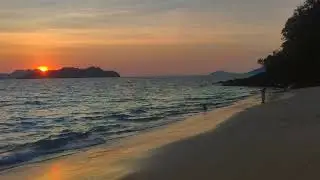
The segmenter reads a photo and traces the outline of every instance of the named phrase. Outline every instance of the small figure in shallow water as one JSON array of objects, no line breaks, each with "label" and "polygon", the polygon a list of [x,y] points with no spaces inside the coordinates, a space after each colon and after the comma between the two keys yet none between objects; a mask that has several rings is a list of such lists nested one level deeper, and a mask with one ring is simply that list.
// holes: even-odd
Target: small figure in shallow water
[{"label": "small figure in shallow water", "polygon": [[261,90],[261,94],[262,104],[266,103],[265,102],[266,96],[266,90],[268,89],[264,88]]},{"label": "small figure in shallow water", "polygon": [[209,111],[208,110],[208,108],[206,104],[201,105],[203,106],[204,113],[205,112]]}]

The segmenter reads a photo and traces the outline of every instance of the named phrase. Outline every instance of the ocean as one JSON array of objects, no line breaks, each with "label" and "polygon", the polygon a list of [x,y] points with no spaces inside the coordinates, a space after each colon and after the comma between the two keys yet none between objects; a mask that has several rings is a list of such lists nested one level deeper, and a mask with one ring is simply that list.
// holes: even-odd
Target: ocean
[{"label": "ocean", "polygon": [[228,106],[257,92],[257,89],[241,87],[225,87],[212,84],[213,80],[211,76],[191,76],[189,77],[122,78],[65,79],[17,80],[0,80],[0,170],[33,162],[77,152],[92,146],[111,143],[135,134],[182,120],[189,116],[203,112],[203,104],[207,104],[209,110]]}]

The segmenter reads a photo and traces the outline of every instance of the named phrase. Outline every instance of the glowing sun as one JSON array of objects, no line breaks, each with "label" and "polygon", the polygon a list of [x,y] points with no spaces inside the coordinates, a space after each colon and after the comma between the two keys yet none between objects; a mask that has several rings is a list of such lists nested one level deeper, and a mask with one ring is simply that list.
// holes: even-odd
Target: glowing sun
[{"label": "glowing sun", "polygon": [[46,72],[50,69],[46,66],[38,66],[40,67],[36,68],[42,72]]}]

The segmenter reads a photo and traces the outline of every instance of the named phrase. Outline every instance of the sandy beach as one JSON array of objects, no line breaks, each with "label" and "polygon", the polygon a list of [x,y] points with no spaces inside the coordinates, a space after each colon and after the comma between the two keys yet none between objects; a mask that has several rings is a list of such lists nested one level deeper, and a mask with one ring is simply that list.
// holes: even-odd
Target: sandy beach
[{"label": "sandy beach", "polygon": [[259,96],[254,96],[230,106],[192,117],[188,119],[135,136],[130,137],[112,146],[94,148],[90,150],[73,155],[11,169],[0,173],[0,179],[56,180],[73,179],[121,179],[125,180],[150,179],[217,179],[225,180],[234,179],[319,179],[317,169],[320,165],[319,153],[320,149],[320,143],[318,137],[320,137],[320,123],[320,113],[318,109],[320,100],[319,92],[320,88],[311,88],[298,90],[283,94],[278,93],[272,96],[273,100],[264,105],[260,105]]},{"label": "sandy beach", "polygon": [[294,91],[295,95],[285,94],[281,96],[280,100],[267,103],[263,105],[250,108],[250,110],[241,112],[226,121],[213,131],[204,134],[171,144],[154,152],[152,156],[141,164],[141,168],[134,173],[122,179],[124,180],[149,179],[191,179],[217,179],[222,180],[241,179],[245,180],[296,179],[319,179],[318,167],[320,167],[320,158],[319,160],[320,144],[319,140],[320,134],[320,119],[319,102],[320,98],[319,94],[320,88],[308,88]]}]

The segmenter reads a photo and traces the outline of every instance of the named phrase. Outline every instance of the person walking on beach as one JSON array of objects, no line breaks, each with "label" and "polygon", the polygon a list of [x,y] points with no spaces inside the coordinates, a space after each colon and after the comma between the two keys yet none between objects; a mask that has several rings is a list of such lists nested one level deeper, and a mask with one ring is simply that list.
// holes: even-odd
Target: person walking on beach
[{"label": "person walking on beach", "polygon": [[266,103],[265,102],[266,96],[266,88],[264,88],[261,90],[261,94],[262,104]]}]

